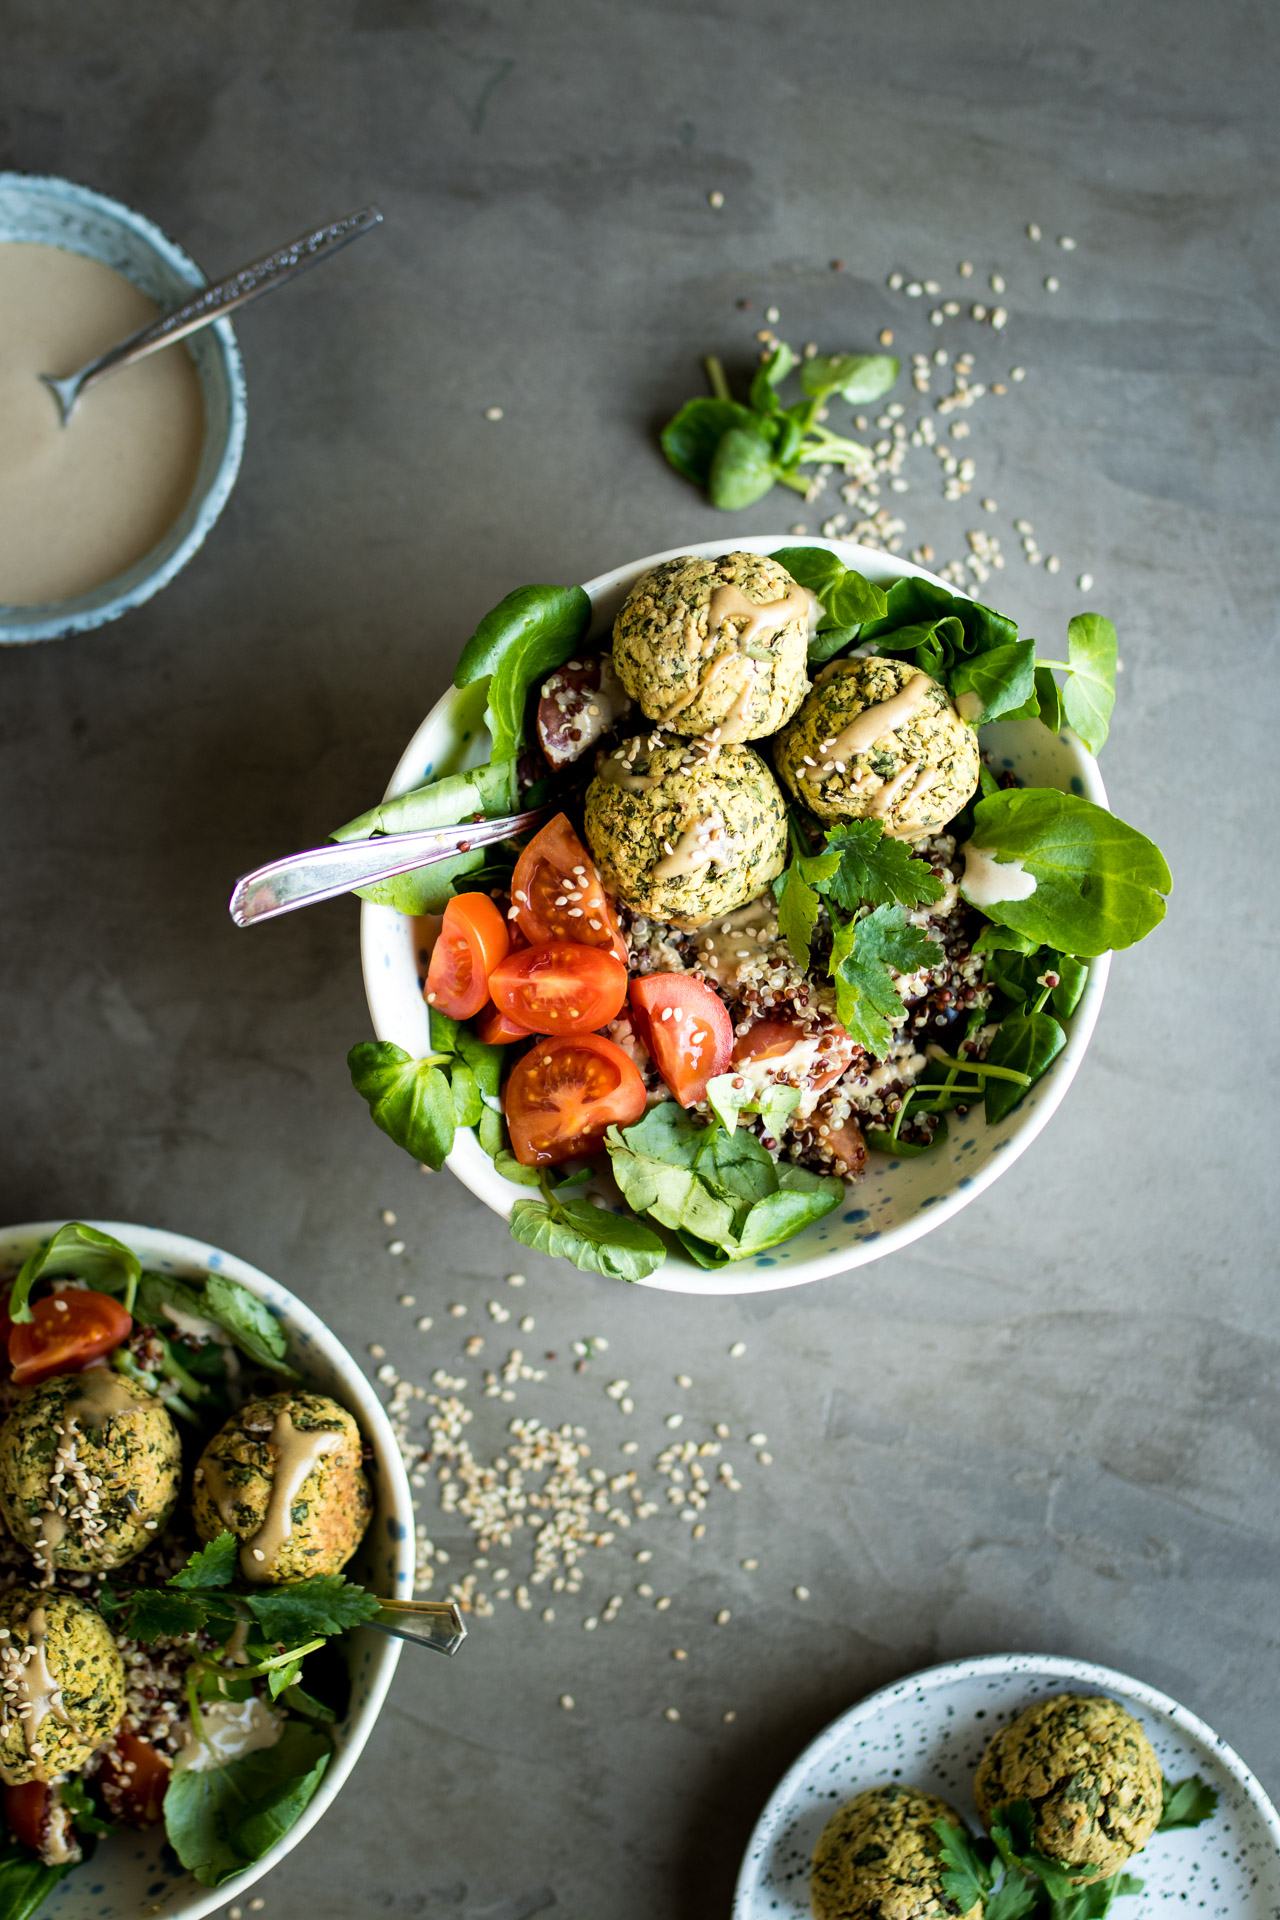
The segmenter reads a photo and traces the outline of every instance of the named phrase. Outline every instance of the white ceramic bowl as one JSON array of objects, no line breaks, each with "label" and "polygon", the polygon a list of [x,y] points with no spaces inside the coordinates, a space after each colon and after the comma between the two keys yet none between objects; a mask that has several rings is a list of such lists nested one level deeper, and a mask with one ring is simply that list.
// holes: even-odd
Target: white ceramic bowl
[{"label": "white ceramic bowl", "polygon": [[[63,1880],[42,1910],[53,1920],[134,1920],[143,1913],[173,1920],[199,1920],[236,1900],[298,1844],[324,1814],[352,1770],[372,1730],[398,1662],[402,1643],[367,1628],[346,1636],[352,1695],[346,1717],[334,1728],[335,1751],[315,1796],[291,1831],[251,1869],[215,1889],[202,1887],[167,1854],[162,1827],[113,1835],[101,1842],[93,1859]],[[317,1316],[289,1290],[236,1256],[174,1232],[106,1221],[88,1221],[136,1250],[145,1267],[191,1279],[215,1271],[244,1286],[265,1302],[289,1335],[288,1358],[309,1383],[350,1410],[373,1452],[369,1470],[375,1496],[374,1518],[349,1574],[387,1596],[412,1597],[415,1544],[411,1496],[401,1456],[384,1411],[358,1364]],[[0,1268],[20,1263],[64,1224],[59,1220],[0,1229]]]},{"label": "white ceramic bowl", "polygon": [[[1058,1106],[1079,1066],[1098,1017],[1109,967],[1106,955],[1091,963],[1087,985],[1068,1027],[1067,1045],[1014,1114],[989,1127],[979,1108],[949,1120],[949,1139],[927,1155],[899,1160],[872,1153],[863,1179],[848,1186],[847,1202],[793,1240],[760,1255],[711,1272],[674,1253],[642,1284],[663,1290],[705,1294],[739,1294],[799,1285],[850,1269],[899,1249],[948,1219],[984,1190],[1033,1141]],[[366,993],[376,1034],[416,1056],[429,1051],[427,1011],[422,996],[413,921],[388,907],[362,905],[362,954]],[[996,724],[982,730],[981,739],[1000,764],[1031,784],[1057,787],[1106,806],[1106,795],[1095,760],[1068,729],[1057,737],[1035,721]],[[459,692],[451,688],[435,705],[409,743],[388,785],[387,797],[397,796],[438,775],[485,763],[490,750],[486,732],[461,725]],[[659,562],[683,553],[715,555],[737,549],[769,553],[795,541],[780,534],[709,542],[651,555],[584,584],[594,607],[592,639],[604,638],[636,578]],[[525,1191],[502,1178],[469,1129],[460,1133],[447,1165],[475,1195],[505,1217]],[[804,544],[829,548],[875,583],[887,583],[908,573],[935,578],[908,561],[844,542],[815,539]]]},{"label": "white ceramic bowl", "polygon": [[[45,605],[0,606],[0,644],[18,644],[53,639],[106,624],[148,600],[186,565],[218,519],[237,477],[246,431],[246,392],[241,358],[230,321],[223,317],[195,333],[185,343],[167,350],[189,352],[200,378],[205,410],[205,439],[196,478],[184,510],[156,546],[122,573],[87,592]],[[198,266],[149,219],[104,195],[63,179],[0,172],[0,243],[19,241],[51,245],[98,260],[127,277],[163,310],[178,306],[208,282]]]},{"label": "white ceramic bowl", "polygon": [[760,1816],[744,1857],[735,1893],[732,1920],[810,1920],[809,1873],[814,1846],[832,1812],[860,1792],[893,1778],[946,1800],[977,1829],[972,1783],[977,1763],[994,1731],[1043,1696],[1071,1692],[1115,1697],[1142,1723],[1168,1780],[1198,1774],[1219,1793],[1214,1818],[1197,1828],[1157,1836],[1131,1864],[1145,1891],[1113,1911],[1140,1920],[1182,1900],[1207,1920],[1273,1920],[1280,1911],[1280,1817],[1252,1772],[1217,1734],[1187,1708],[1143,1682],[1102,1666],[1053,1655],[991,1654],[924,1670],[870,1695],[828,1726],[789,1769]]}]

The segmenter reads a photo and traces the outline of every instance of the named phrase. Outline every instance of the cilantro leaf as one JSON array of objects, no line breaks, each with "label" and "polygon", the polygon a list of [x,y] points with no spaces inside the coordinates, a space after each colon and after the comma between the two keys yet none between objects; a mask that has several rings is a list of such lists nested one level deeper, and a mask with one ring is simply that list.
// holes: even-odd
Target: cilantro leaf
[{"label": "cilantro leaf", "polygon": [[992,1879],[989,1865],[979,1852],[973,1838],[967,1830],[946,1819],[941,1818],[930,1823],[939,1843],[939,1852],[944,1868],[941,1877],[944,1889],[957,1904],[960,1912],[967,1915],[973,1907],[985,1901],[991,1889]]},{"label": "cilantro leaf", "polygon": [[1163,1785],[1163,1811],[1156,1832],[1164,1832],[1197,1826],[1212,1817],[1217,1808],[1219,1797],[1217,1791],[1196,1774],[1176,1784],[1165,1781]]},{"label": "cilantro leaf", "polygon": [[664,1262],[667,1250],[660,1238],[639,1221],[614,1214],[585,1199],[566,1201],[518,1200],[510,1216],[511,1233],[518,1242],[550,1255],[568,1258],[581,1270],[630,1281],[645,1278]]},{"label": "cilantro leaf", "polygon": [[198,1631],[207,1623],[207,1609],[201,1599],[163,1589],[139,1588],[128,1596],[114,1623],[118,1631],[141,1642],[150,1642],[163,1637],[175,1638]]},{"label": "cilantro leaf", "polygon": [[983,1920],[1019,1920],[1041,1908],[1043,1890],[1035,1880],[1019,1872],[1006,1870],[999,1887],[989,1895],[983,1913]]},{"label": "cilantro leaf", "polygon": [[341,1633],[377,1615],[380,1603],[374,1595],[338,1574],[320,1575],[279,1587],[258,1589],[239,1597],[270,1640],[292,1645],[321,1636]]},{"label": "cilantro leaf", "polygon": [[223,1530],[212,1542],[192,1553],[185,1565],[169,1579],[168,1586],[188,1590],[229,1586],[237,1573],[239,1542],[231,1532]]},{"label": "cilantro leaf", "polygon": [[903,908],[884,904],[862,919],[837,927],[829,965],[830,974],[836,984],[837,1018],[856,1042],[874,1058],[881,1058],[892,1040],[897,1018],[905,1010],[888,969],[907,975],[937,964],[941,950],[922,931],[908,925]]},{"label": "cilantro leaf", "polygon": [[862,905],[878,906],[896,904],[911,908],[938,901],[946,889],[925,860],[913,855],[902,841],[885,835],[881,821],[861,818],[827,833],[828,847],[840,856],[834,873],[815,884],[843,910],[852,914]]},{"label": "cilantro leaf", "polygon": [[812,935],[820,909],[819,895],[803,874],[803,862],[796,860],[786,869],[778,884],[778,928],[798,967],[807,971],[810,963]]},{"label": "cilantro leaf", "polygon": [[77,1774],[70,1774],[58,1783],[57,1796],[70,1814],[74,1828],[78,1834],[101,1837],[116,1831],[114,1824],[102,1816],[86,1790],[82,1778]]}]

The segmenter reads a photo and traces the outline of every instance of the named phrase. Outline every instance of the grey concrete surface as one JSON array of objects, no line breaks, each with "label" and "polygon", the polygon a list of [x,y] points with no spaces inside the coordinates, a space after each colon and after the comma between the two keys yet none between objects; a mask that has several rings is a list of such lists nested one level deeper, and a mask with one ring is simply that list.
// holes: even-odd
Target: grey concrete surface
[{"label": "grey concrete surface", "polygon": [[[602,1551],[553,1626],[501,1604],[452,1666],[408,1656],[366,1756],[329,1819],[261,1890],[271,1916],[699,1920],[727,1914],[736,1861],[767,1791],[811,1735],[871,1686],[943,1658],[1002,1647],[1076,1653],[1141,1675],[1201,1712],[1280,1791],[1275,1238],[1274,889],[1264,863],[1275,792],[1277,38],[1275,10],[1234,0],[860,4],[410,0],[2,1],[0,162],[80,178],[146,210],[214,270],[373,196],[388,215],[383,232],[241,319],[251,401],[248,455],[226,517],[188,573],[141,613],[97,635],[0,657],[4,914],[3,1217],[114,1215],[207,1235],[298,1287],[356,1349],[378,1340],[421,1383],[478,1327],[505,1354],[488,1298],[535,1315],[529,1350],[558,1352],[515,1409],[582,1422],[610,1472],[625,1423],[602,1387],[629,1378],[646,1480],[670,1411],[768,1434],[769,1468],[738,1446],[743,1492],[714,1500],[704,1542],[664,1512],[645,1532],[662,1613],[635,1595],[634,1542]],[[480,612],[526,579],[571,580],[730,525],[662,465],[652,434],[716,349],[741,370],[771,302],[796,344],[972,348],[984,381],[1024,363],[1026,382],[973,411],[974,493],[948,506],[927,463],[893,505],[944,560],[978,527],[999,534],[1009,564],[985,590],[1029,629],[1058,642],[1084,570],[1119,627],[1126,674],[1105,769],[1116,809],[1162,841],[1178,882],[1167,927],[1117,964],[1095,1045],[1059,1117],[989,1195],[899,1257],[801,1291],[715,1304],[627,1290],[513,1251],[502,1225],[447,1176],[426,1180],[376,1132],[346,1082],[344,1051],[367,1032],[351,903],[240,935],[222,906],[237,872],[319,836],[372,801]],[[1000,268],[1009,328],[928,327],[927,307],[886,290],[895,267],[974,300]],[[777,495],[731,524],[762,532],[833,510]],[[425,1491],[423,1515],[462,1571],[467,1539]],[[1022,514],[1062,571],[1027,566],[1011,521]],[[574,1375],[571,1341],[604,1334],[609,1355]],[[627,1602],[611,1626],[580,1628],[612,1592]],[[407,1289],[437,1322],[426,1337],[396,1298]],[[395,1208],[407,1253],[390,1257],[381,1208]],[[481,1401],[476,1424],[500,1444],[497,1406]]]}]

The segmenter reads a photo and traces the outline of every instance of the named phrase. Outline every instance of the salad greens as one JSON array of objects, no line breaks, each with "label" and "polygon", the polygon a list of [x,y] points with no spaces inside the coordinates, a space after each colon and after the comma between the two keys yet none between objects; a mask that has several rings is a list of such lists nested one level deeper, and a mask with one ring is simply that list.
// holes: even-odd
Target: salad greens
[{"label": "salad greens", "polygon": [[73,1863],[57,1866],[47,1866],[30,1849],[10,1834],[0,1837],[0,1911],[6,1920],[31,1920],[58,1883],[72,1870]]},{"label": "salad greens", "polygon": [[288,1721],[275,1744],[244,1755],[238,1759],[204,1769],[188,1768],[171,1776],[164,1800],[166,1834],[180,1860],[200,1883],[213,1888],[256,1862],[293,1827],[318,1787],[333,1753],[331,1743],[323,1733],[298,1721]]},{"label": "salad greens", "polygon": [[[839,397],[852,404],[873,401],[889,391],[898,377],[901,362],[888,355],[844,354],[798,359],[789,345],[779,342],[755,370],[746,405],[734,401],[720,359],[709,355],[704,363],[713,396],[689,400],[663,429],[659,438],[664,454],[675,470],[707,492],[713,506],[728,510],[742,509],[761,499],[779,483],[808,496],[812,482],[801,470],[814,462],[869,474],[874,458],[865,445],[835,433],[822,424],[827,402]],[[796,369],[801,397],[785,405],[778,390]]]},{"label": "salad greens", "polygon": [[[527,695],[546,675],[569,659],[590,625],[591,603],[583,588],[576,586],[529,586],[514,590],[484,617],[464,649],[455,673],[455,685],[461,689],[482,681],[487,684],[488,716],[495,764],[512,766],[527,744],[525,725]],[[509,803],[514,810],[517,798],[513,772]]]},{"label": "salad greens", "polygon": [[[457,824],[474,818],[497,817],[510,810],[514,763],[498,763],[443,777],[392,800],[385,801],[334,832],[330,839],[341,842]],[[473,876],[493,850],[481,847],[356,890],[361,897],[411,915],[441,911],[455,891],[455,882]]]},{"label": "salad greens", "polygon": [[120,1296],[127,1311],[132,1312],[142,1269],[139,1257],[119,1240],[81,1223],[70,1223],[59,1229],[46,1246],[31,1254],[20,1269],[9,1296],[9,1318],[14,1323],[29,1323],[33,1317],[30,1302],[31,1289],[41,1277],[68,1277],[84,1280],[96,1292]]},{"label": "salad greens", "polygon": [[[662,1239],[639,1221],[603,1209],[585,1198],[562,1200],[544,1173],[540,1182],[535,1172],[534,1181],[542,1187],[543,1199],[518,1201],[511,1212],[511,1233],[517,1241],[544,1253],[566,1257],[582,1270],[630,1281],[645,1278],[663,1263],[667,1250]],[[520,1166],[522,1177],[535,1170]]]},{"label": "salad greens", "polygon": [[854,1040],[873,1057],[880,1057],[890,1044],[894,1033],[893,1017],[901,1015],[902,1003],[890,971],[906,976],[938,964],[939,948],[924,931],[909,925],[903,907],[883,905],[861,918],[836,924],[828,970],[835,983],[837,1018]]}]

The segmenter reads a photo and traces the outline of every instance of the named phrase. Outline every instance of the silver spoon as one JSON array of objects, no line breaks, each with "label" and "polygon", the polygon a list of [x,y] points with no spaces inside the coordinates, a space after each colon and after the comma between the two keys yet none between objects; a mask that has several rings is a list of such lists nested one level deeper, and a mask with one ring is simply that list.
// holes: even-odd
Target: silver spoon
[{"label": "silver spoon", "polygon": [[457,1602],[383,1600],[379,1614],[363,1623],[390,1636],[425,1646],[450,1657],[456,1654],[468,1634]]},{"label": "silver spoon", "polygon": [[102,354],[73,375],[60,378],[43,373],[38,377],[55,396],[62,426],[67,424],[83,392],[99,378],[168,346],[236,308],[290,280],[379,224],[384,216],[373,204],[330,224],[317,228],[202,290],[188,302],[145,327]]},{"label": "silver spoon", "polygon": [[454,855],[497,842],[542,823],[556,810],[549,805],[519,814],[460,825],[330,844],[289,856],[246,874],[237,881],[229,902],[229,913],[238,926],[247,926],[431,864]]}]

